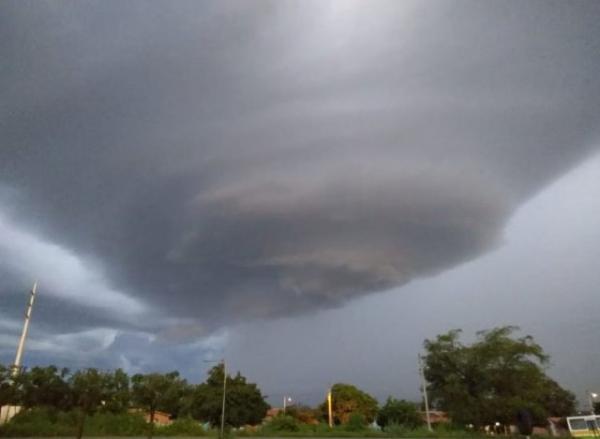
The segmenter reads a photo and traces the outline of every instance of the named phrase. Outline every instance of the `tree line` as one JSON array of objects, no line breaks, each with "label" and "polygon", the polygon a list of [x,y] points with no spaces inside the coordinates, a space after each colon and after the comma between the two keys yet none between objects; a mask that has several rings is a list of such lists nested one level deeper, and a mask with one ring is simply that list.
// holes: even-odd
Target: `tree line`
[{"label": "tree line", "polygon": [[[461,343],[459,329],[425,340],[424,371],[432,407],[447,412],[453,423],[463,428],[468,425],[475,429],[498,422],[507,425],[528,419],[530,424],[545,425],[548,416],[566,417],[575,411],[575,397],[546,374],[549,357],[531,336],[515,337],[516,328],[508,326],[480,332],[472,344]],[[152,420],[157,411],[164,411],[176,418],[189,418],[216,426],[220,424],[223,393],[224,366],[220,364],[210,370],[205,382],[195,385],[189,383],[176,372],[128,375],[123,370],[103,371],[92,368],[73,372],[55,367],[33,367],[14,376],[9,368],[0,366],[0,405],[20,405],[26,408],[46,407],[62,411],[77,411],[80,419],[78,437],[82,434],[85,417],[98,412],[124,413],[134,408],[142,409]],[[421,404],[389,397],[381,408],[374,397],[350,384],[340,383],[331,386],[333,424],[359,429],[375,421],[383,430],[395,425],[413,429],[423,423]],[[234,376],[227,375],[226,410],[225,424],[230,427],[261,424],[269,406],[257,385],[249,382],[239,372]],[[273,420],[273,426],[292,431],[302,425],[328,422],[328,405],[326,400],[317,407],[289,406],[285,415]]]},{"label": "tree line", "polygon": [[[139,374],[130,377],[124,370],[106,371],[90,368],[73,372],[53,366],[31,368],[14,375],[11,368],[0,365],[0,405],[19,405],[26,409],[37,408],[47,408],[59,411],[76,411],[79,416],[77,437],[81,438],[86,417],[101,412],[118,414],[125,413],[134,408],[144,410],[149,416],[149,436],[152,436],[156,411],[168,412],[173,418],[189,417],[215,426],[220,422],[223,393],[224,367],[220,364],[211,369],[205,382],[195,385],[189,383],[176,372]],[[235,376],[227,375],[227,408],[226,425],[233,427],[258,424],[263,420],[269,406],[257,385],[249,382],[238,372]]]},{"label": "tree line", "polygon": [[[519,337],[514,334],[519,328],[512,326],[505,326],[476,333],[475,342],[466,345],[460,341],[461,330],[453,330],[424,341],[424,373],[427,383],[427,389],[432,407],[445,412],[454,425],[476,429],[498,423],[505,425],[519,425],[525,432],[535,425],[546,426],[548,417],[564,417],[574,414],[576,407],[576,397],[546,374],[549,358],[540,345],[530,336]],[[422,405],[390,397],[382,407],[378,407],[377,401],[370,395],[349,384],[337,384],[332,387],[333,403],[333,420],[335,424],[345,424],[359,416],[367,423],[375,421],[383,428],[393,425],[413,428],[423,423]],[[325,400],[319,407],[320,414],[325,415],[327,411],[327,404]]]}]

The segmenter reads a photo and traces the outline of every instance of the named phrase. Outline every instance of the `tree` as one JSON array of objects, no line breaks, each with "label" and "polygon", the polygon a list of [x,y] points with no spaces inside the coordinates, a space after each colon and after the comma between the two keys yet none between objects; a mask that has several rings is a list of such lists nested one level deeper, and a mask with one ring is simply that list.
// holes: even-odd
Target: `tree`
[{"label": "tree", "polygon": [[[264,418],[269,407],[256,383],[249,383],[239,372],[233,377],[227,375],[226,402],[225,424],[232,427],[239,427],[245,425],[255,425],[261,423]],[[222,408],[224,369],[223,363],[210,369],[206,382],[199,385],[193,390],[191,412],[194,418],[209,422],[213,426],[220,425]]]},{"label": "tree", "polygon": [[97,411],[108,400],[113,398],[115,389],[114,384],[114,378],[112,374],[108,372],[101,372],[93,368],[78,371],[72,375],[69,381],[72,400],[74,406],[79,413],[79,417],[77,433],[77,438],[81,439],[83,432],[86,416],[91,415]]},{"label": "tree", "polygon": [[18,403],[17,388],[13,381],[12,372],[11,368],[5,366],[0,364],[0,407],[7,405],[15,405]]},{"label": "tree", "polygon": [[400,425],[409,428],[415,428],[422,424],[423,422],[415,404],[404,400],[399,400],[389,397],[384,405],[379,411],[377,415],[377,424],[384,429],[390,425]]},{"label": "tree", "polygon": [[[366,422],[370,423],[374,420],[378,410],[378,402],[370,395],[349,384],[337,383],[331,388],[332,396],[332,403],[333,419],[335,424],[346,424],[349,420],[352,414],[362,415]],[[320,410],[326,420],[328,409],[326,400],[320,406]]]},{"label": "tree", "polygon": [[113,413],[122,413],[126,412],[130,405],[131,396],[130,393],[130,380],[128,375],[120,368],[114,371],[107,383],[109,387],[109,392],[103,408],[107,411]]},{"label": "tree", "polygon": [[573,411],[574,396],[545,375],[544,368],[549,358],[531,336],[515,338],[511,335],[519,328],[508,326],[478,332],[476,341],[470,345],[464,345],[459,340],[460,330],[454,330],[438,336],[435,340],[425,340],[425,374],[433,404],[448,412],[454,422],[479,426],[496,422],[507,424],[514,422],[518,412],[528,411],[536,422],[542,423],[549,414],[563,416]]},{"label": "tree", "polygon": [[573,393],[562,388],[557,382],[550,378],[546,377],[546,379],[541,381],[541,391],[540,400],[542,401],[548,415],[555,417],[565,417],[575,414],[576,398]]},{"label": "tree", "polygon": [[51,365],[47,367],[35,367],[29,370],[22,370],[14,379],[17,390],[17,395],[19,400],[22,405],[28,408],[35,407],[48,407],[63,410],[70,408],[72,402],[70,396],[69,385],[66,380],[69,373],[68,369],[64,368],[60,370],[56,367]]},{"label": "tree", "polygon": [[186,388],[187,384],[184,380],[179,377],[179,373],[175,371],[166,374],[152,373],[143,375],[139,374],[132,376],[132,400],[138,407],[143,408],[148,411],[150,424],[148,431],[148,438],[152,438],[154,430],[154,423],[155,415],[157,410],[167,410],[177,406],[181,400]]}]

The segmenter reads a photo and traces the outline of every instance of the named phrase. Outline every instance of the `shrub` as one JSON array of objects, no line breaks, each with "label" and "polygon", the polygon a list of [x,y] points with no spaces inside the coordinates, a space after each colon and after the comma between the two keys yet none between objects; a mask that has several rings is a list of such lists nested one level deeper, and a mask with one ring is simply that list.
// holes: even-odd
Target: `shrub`
[{"label": "shrub", "polygon": [[177,419],[172,423],[170,425],[158,427],[156,430],[156,434],[159,436],[203,436],[207,435],[207,433],[200,423],[190,418],[180,418],[182,419]]},{"label": "shrub", "polygon": [[0,435],[6,437],[43,436],[70,436],[74,435],[76,428],[76,419],[72,416],[53,410],[42,408],[35,408],[37,409],[24,410],[17,414],[9,423],[5,424],[0,427]]},{"label": "shrub", "polygon": [[86,418],[84,428],[84,435],[91,436],[104,436],[108,435],[123,436],[144,435],[147,430],[147,424],[142,415],[138,413],[123,413],[119,414],[105,413],[98,413]]},{"label": "shrub", "polygon": [[281,415],[273,418],[265,427],[266,430],[274,431],[279,432],[299,432],[300,428],[299,422],[294,418],[290,416],[286,415]]},{"label": "shrub", "polygon": [[358,431],[362,431],[366,429],[368,424],[365,418],[362,414],[358,413],[352,413],[349,417],[348,422],[344,426],[345,430],[350,431],[356,432]]},{"label": "shrub", "polygon": [[[78,418],[76,411],[64,412],[42,408],[36,408],[20,412],[8,423],[0,427],[0,436],[9,437],[75,436],[77,428]],[[86,417],[84,431],[86,436],[123,436],[144,435],[146,431],[146,423],[141,415],[125,413],[120,414],[104,413],[99,413]]]},{"label": "shrub", "polygon": [[319,423],[319,424],[311,426],[311,430],[316,434],[314,435],[325,435],[330,434],[332,430],[327,423]]},{"label": "shrub", "polygon": [[423,422],[416,408],[415,404],[402,400],[398,400],[391,397],[387,399],[386,403],[379,411],[377,415],[377,424],[387,431],[387,426],[392,424],[404,426],[406,428],[415,428],[421,426]]},{"label": "shrub", "polygon": [[455,428],[450,425],[444,424],[438,425],[434,427],[433,431],[429,431],[427,427],[423,426],[416,428],[409,428],[405,425],[395,424],[391,424],[386,427],[385,431],[386,435],[392,437],[415,438],[477,438],[484,437],[481,433],[474,431],[468,431],[461,428]]},{"label": "shrub", "polygon": [[286,414],[298,420],[302,424],[316,425],[322,417],[322,413],[318,409],[314,409],[308,406],[302,405],[295,405],[287,408]]},{"label": "shrub", "polygon": [[408,436],[408,435],[411,430],[407,429],[404,425],[396,424],[390,424],[386,426],[385,431],[386,434],[392,437],[403,437]]}]

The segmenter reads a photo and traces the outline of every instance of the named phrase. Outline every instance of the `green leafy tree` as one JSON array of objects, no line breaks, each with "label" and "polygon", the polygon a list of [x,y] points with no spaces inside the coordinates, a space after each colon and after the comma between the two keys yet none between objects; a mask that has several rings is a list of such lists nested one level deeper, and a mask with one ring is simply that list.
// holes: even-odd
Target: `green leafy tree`
[{"label": "green leafy tree", "polygon": [[[225,422],[228,427],[239,427],[245,425],[255,425],[261,423],[264,418],[269,407],[257,385],[249,382],[239,372],[233,377],[227,375]],[[193,390],[191,413],[195,418],[208,422],[214,426],[220,425],[222,409],[224,367],[221,363],[210,370],[206,382],[199,385]]]},{"label": "green leafy tree", "polygon": [[189,404],[189,396],[191,392],[191,387],[185,379],[180,378],[171,389],[171,393],[158,405],[158,410],[168,413],[172,419],[176,419],[182,417],[181,415],[184,414]]},{"label": "green leafy tree", "polygon": [[154,430],[154,423],[156,411],[161,410],[167,411],[178,406],[184,394],[187,383],[179,377],[179,373],[175,371],[165,374],[155,373],[134,375],[131,380],[132,382],[132,399],[134,404],[138,407],[147,410],[150,420],[148,432],[148,438],[152,438]]},{"label": "green leafy tree", "polygon": [[15,378],[15,385],[17,386],[18,398],[21,404],[27,408],[36,407],[47,407],[62,410],[70,408],[72,404],[69,386],[67,379],[69,372],[67,368],[59,369],[53,365],[46,367],[35,367],[29,370],[22,370]]},{"label": "green leafy tree", "polygon": [[130,406],[131,395],[130,392],[130,380],[128,375],[121,369],[116,369],[108,381],[109,391],[103,407],[105,411],[117,414],[126,412]]},{"label": "green leafy tree", "polygon": [[99,371],[93,368],[78,371],[71,376],[69,382],[72,402],[79,415],[77,434],[78,439],[82,437],[86,417],[95,413],[101,407],[113,398],[115,390],[114,383],[114,377],[112,373]]},{"label": "green leafy tree", "polygon": [[377,424],[385,429],[388,425],[397,425],[409,428],[415,428],[421,425],[423,422],[415,404],[404,400],[400,400],[389,397],[384,405],[379,411],[377,415]]},{"label": "green leafy tree", "polygon": [[530,336],[514,338],[512,333],[519,328],[508,326],[477,333],[477,340],[471,345],[463,345],[459,339],[460,331],[456,330],[440,335],[435,340],[426,340],[425,375],[429,385],[430,395],[434,404],[444,410],[448,411],[453,421],[463,424],[471,423],[477,426],[499,422],[506,424],[514,422],[516,413],[521,410],[527,410],[538,423],[544,422],[545,417],[550,414],[562,416],[572,413],[574,397],[545,375],[544,368],[548,361],[548,357],[538,343]]},{"label": "green leafy tree", "polygon": [[563,417],[575,414],[576,402],[576,398],[573,393],[562,388],[557,382],[547,376],[545,380],[541,380],[540,387],[540,395],[538,399],[542,402],[547,414],[554,417]]},{"label": "green leafy tree", "polygon": [[14,383],[12,375],[12,369],[0,364],[0,407],[7,405],[16,405],[18,402],[17,386]]},{"label": "green leafy tree", "polygon": [[[331,388],[332,396],[332,405],[333,419],[335,424],[346,424],[353,414],[361,415],[367,423],[373,422],[376,416],[378,409],[378,404],[375,398],[365,392],[360,390],[354,386],[349,384],[337,383]],[[327,419],[328,413],[327,401],[326,400],[319,406],[324,419]]]}]

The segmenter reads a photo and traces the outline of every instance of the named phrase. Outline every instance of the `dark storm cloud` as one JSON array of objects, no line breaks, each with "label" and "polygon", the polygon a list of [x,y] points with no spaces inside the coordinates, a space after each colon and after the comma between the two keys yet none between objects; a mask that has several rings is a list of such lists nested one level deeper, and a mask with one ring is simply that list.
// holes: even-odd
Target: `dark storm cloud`
[{"label": "dark storm cloud", "polygon": [[[317,2],[89,3],[3,3],[0,46],[5,62],[0,73],[2,80],[0,174],[3,198],[0,212],[15,233],[61,249],[86,267],[77,286],[98,278],[102,285],[90,294],[70,285],[79,302],[104,303],[123,312],[138,306],[134,313],[198,319],[202,328],[191,322],[163,333],[166,338],[198,333],[247,318],[284,316],[342,304],[351,298],[394,287],[474,258],[500,244],[504,224],[518,205],[590,153],[597,131],[600,108],[600,4],[591,2],[443,3]],[[4,262],[26,247],[16,244],[2,246]],[[63,293],[59,281],[52,286],[58,296]]]}]

